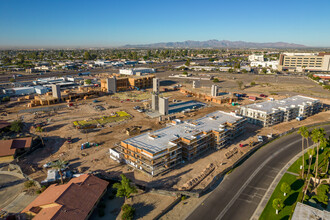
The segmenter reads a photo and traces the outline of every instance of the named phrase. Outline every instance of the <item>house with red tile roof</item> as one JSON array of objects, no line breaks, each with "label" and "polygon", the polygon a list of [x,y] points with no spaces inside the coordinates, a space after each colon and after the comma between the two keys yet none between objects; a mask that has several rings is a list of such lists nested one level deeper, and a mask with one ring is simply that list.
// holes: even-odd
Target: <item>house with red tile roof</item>
[{"label": "house with red tile roof", "polygon": [[2,160],[9,159],[13,159],[15,156],[16,155],[30,149],[31,147],[32,141],[32,137],[28,137],[24,138],[20,138],[8,140],[0,140],[0,159]]},{"label": "house with red tile roof", "polygon": [[61,185],[55,184],[51,185],[23,210],[22,212],[32,216],[34,220],[71,220],[80,219],[78,220],[88,219],[98,203],[107,190],[108,182],[90,174],[85,174],[71,180],[66,184]]}]

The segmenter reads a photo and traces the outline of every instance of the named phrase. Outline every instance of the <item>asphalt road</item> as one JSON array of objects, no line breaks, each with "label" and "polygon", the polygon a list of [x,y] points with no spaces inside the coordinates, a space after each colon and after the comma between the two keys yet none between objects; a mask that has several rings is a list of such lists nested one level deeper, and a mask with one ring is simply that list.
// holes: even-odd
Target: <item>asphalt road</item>
[{"label": "asphalt road", "polygon": [[[296,155],[301,151],[301,136],[295,133],[281,138],[267,145],[259,150],[248,159],[240,166],[238,167],[222,181],[219,185],[187,218],[189,220],[212,219],[245,220],[251,218],[254,212],[268,188],[280,170]],[[328,135],[330,132],[330,126],[323,126]]]}]

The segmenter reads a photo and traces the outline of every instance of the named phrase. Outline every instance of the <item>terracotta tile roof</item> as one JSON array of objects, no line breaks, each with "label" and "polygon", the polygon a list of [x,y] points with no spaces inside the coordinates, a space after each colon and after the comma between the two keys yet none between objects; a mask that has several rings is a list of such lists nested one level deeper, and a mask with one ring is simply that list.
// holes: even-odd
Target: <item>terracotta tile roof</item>
[{"label": "terracotta tile roof", "polygon": [[9,156],[14,155],[16,150],[15,149],[11,149],[12,144],[13,140],[0,140],[0,157],[5,156]]},{"label": "terracotta tile roof", "polygon": [[29,138],[21,138],[9,140],[0,140],[0,157],[5,156],[10,156],[15,154],[16,149],[27,148],[31,147],[32,139],[32,137],[27,137]]},{"label": "terracotta tile roof", "polygon": [[0,129],[4,128],[10,125],[10,123],[4,120],[0,120]]},{"label": "terracotta tile roof", "polygon": [[39,196],[30,204],[22,211],[22,213],[37,210],[35,207],[38,207],[46,205],[53,204],[53,206],[46,208],[42,208],[38,213],[34,212],[36,215],[34,219],[53,219],[51,220],[59,219],[68,220],[81,219],[85,219],[96,203],[100,197],[107,188],[108,182],[100,179],[92,175],[88,174],[84,174],[79,177],[71,179],[67,184],[61,185],[54,184],[49,187]]}]

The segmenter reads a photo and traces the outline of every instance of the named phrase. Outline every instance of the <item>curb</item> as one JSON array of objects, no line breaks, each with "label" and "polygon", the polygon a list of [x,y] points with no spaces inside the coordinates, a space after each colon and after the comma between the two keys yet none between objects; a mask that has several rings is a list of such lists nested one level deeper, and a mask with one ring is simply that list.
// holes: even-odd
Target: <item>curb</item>
[{"label": "curb", "polygon": [[[300,152],[290,160],[281,170],[277,175],[267,190],[261,201],[260,201],[258,206],[254,212],[250,220],[258,220],[263,211],[267,204],[273,192],[285,173],[286,173],[289,167],[297,160],[298,160],[301,155],[301,152]],[[313,148],[317,145],[315,144],[309,147],[304,150],[304,154],[306,153],[308,149]]]}]

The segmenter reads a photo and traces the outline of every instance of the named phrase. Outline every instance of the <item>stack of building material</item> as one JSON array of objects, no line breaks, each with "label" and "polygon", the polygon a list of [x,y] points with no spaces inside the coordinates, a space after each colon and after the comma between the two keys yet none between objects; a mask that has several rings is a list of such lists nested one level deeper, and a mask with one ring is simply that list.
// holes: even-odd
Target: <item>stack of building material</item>
[{"label": "stack of building material", "polygon": [[215,168],[214,164],[212,163],[210,163],[202,172],[199,176],[190,180],[181,187],[180,190],[186,190],[188,191],[192,189],[196,186],[212,172]]}]

